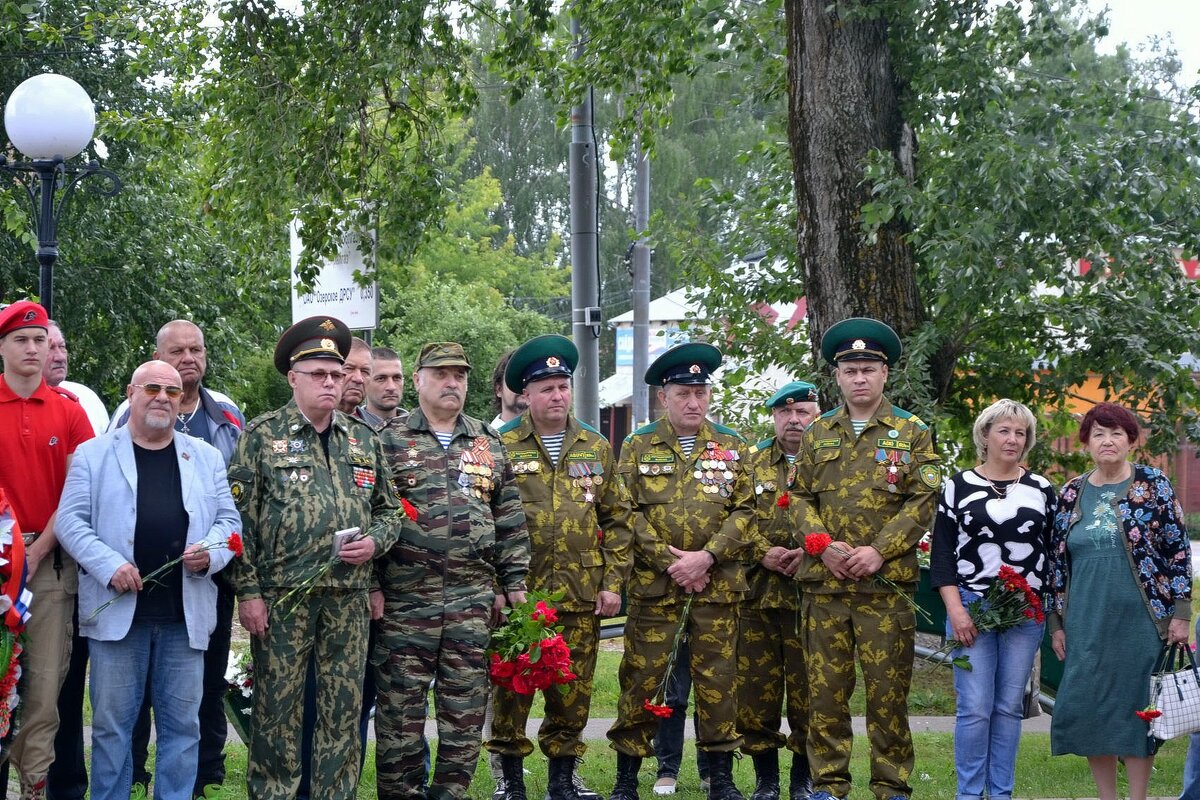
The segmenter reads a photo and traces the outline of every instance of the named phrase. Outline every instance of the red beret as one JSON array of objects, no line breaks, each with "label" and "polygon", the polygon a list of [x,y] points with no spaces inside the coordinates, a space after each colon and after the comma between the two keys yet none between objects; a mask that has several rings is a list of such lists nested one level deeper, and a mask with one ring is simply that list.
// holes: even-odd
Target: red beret
[{"label": "red beret", "polygon": [[46,311],[40,304],[25,300],[14,303],[0,311],[0,336],[3,336],[14,330],[27,327],[38,327],[48,330],[49,319]]}]

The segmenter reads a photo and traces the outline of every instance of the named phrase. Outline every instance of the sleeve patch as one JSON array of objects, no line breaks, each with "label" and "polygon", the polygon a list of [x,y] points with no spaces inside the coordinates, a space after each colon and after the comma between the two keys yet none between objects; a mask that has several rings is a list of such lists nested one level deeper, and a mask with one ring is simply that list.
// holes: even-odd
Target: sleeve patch
[{"label": "sleeve patch", "polygon": [[941,477],[940,473],[936,467],[932,465],[924,465],[919,468],[918,473],[923,483],[930,488],[937,489],[940,485],[941,481]]}]

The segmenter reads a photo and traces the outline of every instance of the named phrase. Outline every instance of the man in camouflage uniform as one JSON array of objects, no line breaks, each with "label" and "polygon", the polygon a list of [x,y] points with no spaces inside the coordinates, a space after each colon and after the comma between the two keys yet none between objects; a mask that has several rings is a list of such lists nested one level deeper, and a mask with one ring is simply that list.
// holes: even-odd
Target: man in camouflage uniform
[{"label": "man in camouflage uniform", "polygon": [[[415,508],[416,527],[406,527],[399,541],[379,566],[385,608],[372,661],[376,666],[378,692],[376,721],[378,793],[381,800],[400,798],[465,798],[477,762],[488,684],[485,650],[489,642],[489,619],[509,602],[523,602],[530,543],[515,477],[498,436],[480,421],[463,413],[470,363],[457,343],[432,343],[422,347],[413,376],[420,405],[405,419],[393,418],[382,432],[398,493]],[[432,783],[426,791],[423,740],[429,683],[434,680],[439,743]]]},{"label": "man in camouflage uniform", "polygon": [[[628,492],[617,478],[612,446],[600,433],[571,415],[571,376],[579,358],[575,344],[561,335],[542,335],[527,342],[514,353],[504,375],[508,389],[525,395],[529,409],[498,429],[516,473],[531,539],[530,587],[536,591],[564,595],[555,603],[563,636],[571,651],[571,669],[577,676],[562,694],[557,686],[543,693],[546,714],[539,732],[539,745],[549,760],[548,795],[552,800],[578,800],[573,780],[576,760],[587,749],[580,736],[588,720],[601,617],[618,614],[621,604],[620,592],[630,571],[631,511]],[[526,800],[522,762],[534,749],[524,732],[533,697],[497,687],[494,691],[495,715],[487,750],[501,754],[507,800]]]},{"label": "man in camouflage uniform", "polygon": [[687,343],[668,349],[646,371],[645,382],[659,387],[659,399],[666,409],[666,416],[632,433],[625,441],[617,470],[630,489],[634,506],[634,554],[617,720],[607,734],[618,754],[617,777],[611,800],[637,800],[638,773],[643,758],[654,754],[652,743],[658,718],[646,707],[648,699],[659,703],[675,636],[686,607],[691,605],[683,626],[690,643],[690,660],[698,717],[697,747],[708,752],[711,800],[743,800],[732,780],[732,754],[743,742],[736,729],[737,701],[735,686],[738,607],[747,590],[744,558],[748,557],[747,540],[753,535],[754,507],[752,484],[743,459],[748,451],[738,433],[705,419],[711,394],[710,373],[720,365],[721,353],[709,344]]},{"label": "man in camouflage uniform", "polygon": [[[757,785],[750,800],[779,800],[779,750],[786,745],[792,752],[789,800],[804,800],[810,792],[810,775],[805,748],[808,714],[807,682],[800,636],[800,585],[793,578],[799,544],[789,500],[796,474],[795,460],[806,429],[820,413],[817,389],[811,383],[796,381],[784,385],[765,404],[771,411],[776,435],[760,442],[750,449],[746,467],[753,481],[757,505],[757,536],[754,541],[754,565],[748,569],[749,592],[742,610],[738,655],[739,689],[738,728],[745,740],[742,750],[753,757]],[[781,712],[785,697],[790,736],[785,739],[781,731]]]},{"label": "man in camouflage uniform", "polygon": [[[239,620],[249,633],[256,680],[253,715],[254,735],[249,746],[247,781],[250,800],[289,800],[296,795],[300,775],[299,734],[296,718],[302,703],[305,674],[311,653],[317,667],[317,707],[321,710],[314,735],[312,786],[313,797],[347,800],[356,797],[360,743],[357,727],[366,657],[371,559],[387,551],[398,537],[402,521],[381,444],[369,426],[336,410],[351,334],[342,322],[324,316],[301,321],[283,334],[275,350],[275,365],[293,387],[293,401],[252,421],[240,439],[229,468],[230,487],[241,514],[245,553],[236,563],[233,584],[239,599]],[[358,535],[334,535],[348,529],[358,530]]]},{"label": "man in camouflage uniform", "polygon": [[873,319],[851,318],[832,326],[822,339],[822,354],[834,367],[844,404],[824,414],[807,430],[797,461],[796,487],[790,498],[801,536],[814,531],[826,531],[834,542],[819,557],[803,556],[796,578],[803,584],[802,614],[810,691],[807,751],[814,778],[813,800],[845,799],[851,788],[849,765],[853,737],[848,702],[855,685],[855,653],[864,676],[868,736],[871,750],[871,791],[882,800],[911,796],[909,781],[914,761],[907,707],[914,653],[915,616],[912,608],[901,594],[873,578],[884,577],[911,593],[918,581],[917,544],[931,523],[940,484],[939,463],[928,427],[912,414],[891,404],[882,394],[890,366],[900,357],[901,343],[892,328]]}]

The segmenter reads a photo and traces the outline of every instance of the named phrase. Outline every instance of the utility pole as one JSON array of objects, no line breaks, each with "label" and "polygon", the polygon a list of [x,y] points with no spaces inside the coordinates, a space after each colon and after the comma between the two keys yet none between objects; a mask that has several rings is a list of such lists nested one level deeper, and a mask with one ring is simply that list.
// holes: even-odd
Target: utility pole
[{"label": "utility pole", "polygon": [[644,380],[649,358],[649,314],[650,288],[651,251],[645,236],[648,225],[650,202],[650,167],[648,154],[642,149],[640,138],[637,147],[636,180],[634,198],[634,223],[638,238],[634,246],[632,262],[633,359],[632,391],[633,429],[649,421],[649,392]]},{"label": "utility pole", "polygon": [[[598,233],[596,194],[598,165],[593,126],[592,91],[588,86],[580,104],[571,109],[572,139],[569,152],[570,213],[572,278],[572,334],[580,356],[574,375],[574,400],[577,419],[599,428],[599,338],[601,330],[599,299]],[[571,20],[571,32],[575,43],[574,58],[579,59],[584,51],[578,19]]]}]

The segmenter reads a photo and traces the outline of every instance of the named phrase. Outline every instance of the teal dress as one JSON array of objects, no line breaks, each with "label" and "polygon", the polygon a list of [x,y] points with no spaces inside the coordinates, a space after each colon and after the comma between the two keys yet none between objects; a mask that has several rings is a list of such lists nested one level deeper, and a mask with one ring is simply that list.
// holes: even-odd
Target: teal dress
[{"label": "teal dress", "polygon": [[1078,507],[1082,518],[1069,530],[1067,539],[1070,573],[1065,610],[1066,660],[1052,718],[1051,735],[1052,754],[1107,755],[1148,757],[1147,724],[1134,714],[1148,704],[1150,673],[1163,643],[1130,566],[1124,533],[1116,514],[1116,501],[1127,493],[1131,481],[1097,487],[1084,480]]}]

